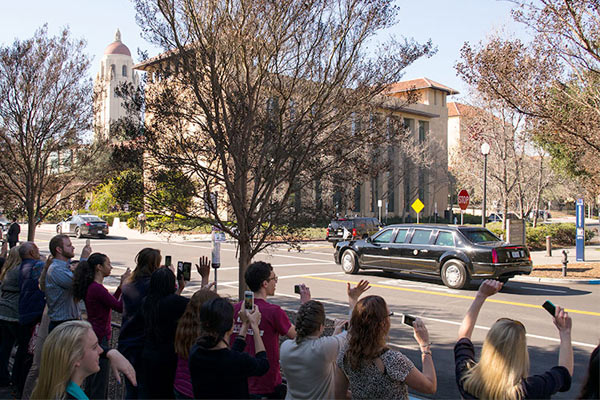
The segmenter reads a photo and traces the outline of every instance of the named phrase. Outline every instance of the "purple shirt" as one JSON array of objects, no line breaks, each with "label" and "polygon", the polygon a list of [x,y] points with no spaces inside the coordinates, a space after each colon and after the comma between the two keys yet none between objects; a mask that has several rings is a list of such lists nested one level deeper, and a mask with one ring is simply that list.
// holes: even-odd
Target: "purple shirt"
[{"label": "purple shirt", "polygon": [[177,358],[178,359],[177,366],[174,383],[174,389],[181,393],[190,398],[194,397],[193,389],[191,381],[191,375],[189,369],[189,359],[184,359],[178,355]]},{"label": "purple shirt", "polygon": [[105,337],[110,340],[111,334],[111,310],[115,310],[121,314],[123,310],[123,303],[121,298],[121,288],[117,289],[113,296],[102,284],[100,284],[94,281],[89,286],[86,294],[85,303],[87,311],[88,319],[99,340]]}]

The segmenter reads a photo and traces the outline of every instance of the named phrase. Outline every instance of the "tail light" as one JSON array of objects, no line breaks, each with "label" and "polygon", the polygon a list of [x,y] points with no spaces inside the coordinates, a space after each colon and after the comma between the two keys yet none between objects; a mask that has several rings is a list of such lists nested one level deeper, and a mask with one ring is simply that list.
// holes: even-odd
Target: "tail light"
[{"label": "tail light", "polygon": [[531,255],[529,252],[528,257],[529,261],[531,262],[532,260]]},{"label": "tail light", "polygon": [[498,256],[497,251],[496,249],[492,249],[492,263],[498,263]]},{"label": "tail light", "polygon": [[330,229],[329,226],[326,230],[326,236],[328,237],[330,233]]},{"label": "tail light", "polygon": [[352,236],[355,237],[357,236],[357,233],[356,228],[353,228],[352,231]]},{"label": "tail light", "polygon": [[87,221],[85,225],[89,227],[91,224],[88,222]]}]

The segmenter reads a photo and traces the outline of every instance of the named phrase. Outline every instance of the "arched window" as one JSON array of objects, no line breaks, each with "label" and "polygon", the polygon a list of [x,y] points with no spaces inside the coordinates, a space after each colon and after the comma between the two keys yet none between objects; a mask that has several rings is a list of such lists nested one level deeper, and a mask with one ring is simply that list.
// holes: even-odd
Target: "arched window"
[{"label": "arched window", "polygon": [[115,64],[111,64],[111,74],[110,78],[112,79],[116,77],[116,69]]},{"label": "arched window", "polygon": [[123,77],[127,77],[127,69],[126,65],[123,65],[122,68],[122,75]]}]

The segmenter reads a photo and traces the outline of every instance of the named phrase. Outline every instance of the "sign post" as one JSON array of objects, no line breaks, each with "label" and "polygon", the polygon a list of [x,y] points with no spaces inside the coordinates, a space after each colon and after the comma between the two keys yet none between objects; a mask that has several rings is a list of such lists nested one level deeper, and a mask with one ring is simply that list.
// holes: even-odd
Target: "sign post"
[{"label": "sign post", "polygon": [[585,215],[584,200],[581,198],[576,200],[576,261],[585,261],[585,256],[584,252],[585,248]]},{"label": "sign post", "polygon": [[458,203],[461,210],[461,225],[463,225],[463,213],[467,208],[469,204],[470,198],[470,197],[467,190],[464,189],[459,192],[458,197]]},{"label": "sign post", "polygon": [[417,224],[419,224],[419,219],[420,213],[423,209],[424,208],[424,204],[417,198],[412,204],[411,206],[416,213],[417,215]]},{"label": "sign post", "polygon": [[220,266],[220,246],[222,242],[226,241],[224,232],[220,231],[217,227],[213,226],[211,237],[212,246],[211,255],[211,260],[214,270],[215,292],[217,289],[217,270]]}]

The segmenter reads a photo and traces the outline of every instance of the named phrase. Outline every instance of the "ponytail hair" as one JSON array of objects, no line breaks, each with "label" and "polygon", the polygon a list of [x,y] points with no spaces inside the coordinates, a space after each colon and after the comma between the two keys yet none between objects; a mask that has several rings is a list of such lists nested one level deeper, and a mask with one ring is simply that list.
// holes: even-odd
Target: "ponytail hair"
[{"label": "ponytail hair", "polygon": [[202,347],[208,349],[215,347],[223,338],[225,334],[232,329],[233,323],[234,309],[230,302],[226,299],[220,297],[204,302],[200,310],[200,317],[202,334],[197,343]]},{"label": "ponytail hair", "polygon": [[311,300],[301,305],[296,316],[296,329],[297,335],[295,340],[298,345],[307,337],[319,330],[325,322],[325,312],[323,304],[320,302],[315,300]]},{"label": "ponytail hair", "polygon": [[80,261],[77,266],[73,278],[73,288],[72,286],[73,296],[76,301],[85,300],[87,292],[89,286],[94,280],[97,265],[102,265],[107,259],[106,255],[99,253],[92,253],[86,261]]}]

